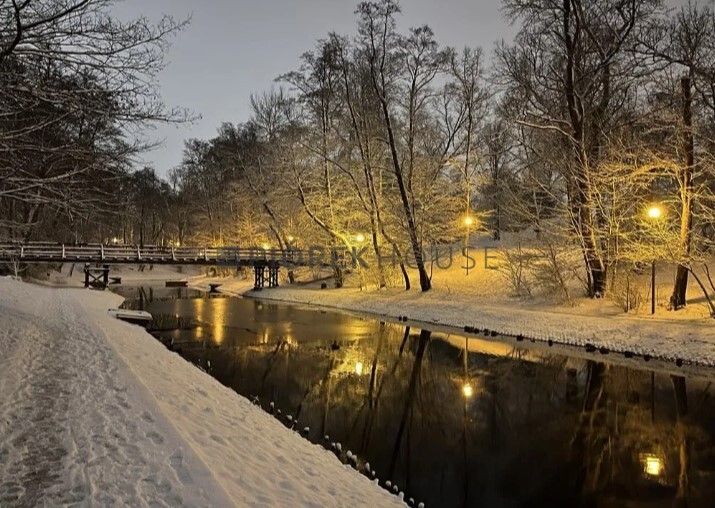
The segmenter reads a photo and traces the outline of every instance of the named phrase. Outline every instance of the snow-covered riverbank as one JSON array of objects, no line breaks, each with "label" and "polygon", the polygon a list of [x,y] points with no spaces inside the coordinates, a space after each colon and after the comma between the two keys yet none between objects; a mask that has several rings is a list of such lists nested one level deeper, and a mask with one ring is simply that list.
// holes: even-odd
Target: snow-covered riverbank
[{"label": "snow-covered riverbank", "polygon": [[107,308],[119,305],[121,298],[110,293],[78,289],[45,288],[0,278],[0,500],[0,505],[117,504],[137,505],[244,506],[398,506],[402,502],[339,461],[333,454],[299,437],[251,403],[168,350],[140,328],[109,318]]},{"label": "snow-covered riverbank", "polygon": [[[655,317],[643,310],[626,314],[611,301],[575,297],[573,305],[560,305],[544,300],[523,300],[510,298],[502,276],[494,270],[484,270],[469,279],[457,270],[443,270],[435,273],[435,288],[427,294],[414,290],[407,292],[397,288],[385,290],[361,290],[353,286],[340,289],[319,289],[317,282],[252,292],[253,279],[233,276],[211,277],[194,269],[178,275],[175,267],[156,267],[152,270],[140,272],[133,268],[120,267],[117,272],[130,284],[149,284],[164,280],[182,278],[195,288],[206,290],[210,282],[221,284],[220,291],[231,294],[366,313],[397,320],[402,315],[419,324],[436,325],[463,330],[465,326],[491,330],[504,334],[574,345],[604,347],[611,351],[632,352],[672,362],[679,360],[701,366],[715,366],[715,320],[707,317],[706,308],[693,285],[688,308],[677,312],[666,311],[664,300],[670,286],[671,274],[665,273],[658,288],[659,306]],[[55,283],[80,285],[79,275],[72,277],[63,276]]]},{"label": "snow-covered riverbank", "polygon": [[401,290],[363,291],[354,288],[330,289],[299,288],[287,286],[244,294],[257,298],[362,312],[395,319],[401,316],[420,323],[454,327],[463,330],[465,326],[494,331],[504,334],[574,345],[590,345],[607,348],[611,351],[626,351],[674,361],[680,359],[687,363],[715,367],[715,322],[711,319],[674,320],[661,318],[635,317],[623,314],[598,315],[585,313],[582,309],[558,309],[535,306],[529,307],[494,302],[484,298],[436,290],[423,294],[417,291],[406,292]]}]

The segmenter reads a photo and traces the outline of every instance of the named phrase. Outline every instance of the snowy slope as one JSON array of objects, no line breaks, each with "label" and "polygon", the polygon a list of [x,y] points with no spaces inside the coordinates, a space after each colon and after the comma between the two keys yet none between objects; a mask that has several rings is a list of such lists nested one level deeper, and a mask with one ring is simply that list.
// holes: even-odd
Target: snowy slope
[{"label": "snowy slope", "polygon": [[115,295],[87,290],[44,288],[0,278],[0,505],[55,505],[63,503],[192,506],[399,506],[403,503],[336,459],[331,453],[304,440],[245,399],[169,351],[139,328],[113,319],[105,312],[121,300]]},{"label": "snowy slope", "polygon": [[55,505],[67,503],[109,504],[113,503],[206,506],[227,504],[230,500],[206,468],[158,411],[149,394],[128,371],[102,333],[97,332],[87,318],[86,312],[72,296],[72,292],[38,288],[6,279],[0,279],[0,394],[0,505]]}]

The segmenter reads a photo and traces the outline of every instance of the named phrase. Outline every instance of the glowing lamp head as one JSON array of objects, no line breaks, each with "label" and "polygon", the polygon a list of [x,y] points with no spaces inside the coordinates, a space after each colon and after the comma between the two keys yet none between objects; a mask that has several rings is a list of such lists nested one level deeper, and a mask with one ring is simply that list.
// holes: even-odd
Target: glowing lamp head
[{"label": "glowing lamp head", "polygon": [[263,243],[261,246],[262,249],[265,250],[269,250],[270,248],[270,244],[266,243]]},{"label": "glowing lamp head", "polygon": [[474,225],[475,221],[473,217],[469,215],[468,215],[463,218],[463,224],[468,227]]},{"label": "glowing lamp head", "polygon": [[363,363],[359,361],[358,360],[355,364],[355,368],[354,370],[357,375],[362,375],[364,366],[363,367]]},{"label": "glowing lamp head", "polygon": [[115,244],[117,244],[119,240],[117,237],[113,237],[112,239],[112,243]]},{"label": "glowing lamp head", "polygon": [[362,233],[358,233],[355,237],[356,242],[361,243],[363,243],[364,242],[366,238],[365,237]]},{"label": "glowing lamp head", "polygon": [[292,242],[296,239],[292,236],[290,235],[289,234],[286,238],[288,242]]},{"label": "glowing lamp head", "polygon": [[472,385],[468,383],[464,383],[462,387],[462,395],[463,395],[465,399],[467,399],[471,398],[474,394],[474,389]]},{"label": "glowing lamp head", "polygon": [[655,220],[660,219],[663,215],[663,209],[659,206],[655,205],[651,205],[647,210],[647,215],[649,219],[651,219]]}]

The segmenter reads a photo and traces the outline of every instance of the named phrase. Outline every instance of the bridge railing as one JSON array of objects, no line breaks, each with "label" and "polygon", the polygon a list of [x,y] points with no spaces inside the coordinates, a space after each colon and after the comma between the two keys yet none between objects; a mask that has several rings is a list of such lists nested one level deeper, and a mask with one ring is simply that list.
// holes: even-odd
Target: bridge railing
[{"label": "bridge railing", "polygon": [[0,244],[0,260],[63,262],[143,262],[147,263],[156,262],[169,263],[173,261],[180,263],[216,263],[227,264],[251,261],[270,261],[289,264],[318,264],[327,265],[330,261],[329,257],[325,259],[319,259],[307,251],[292,249],[283,250],[254,247],[249,248],[230,246],[225,247],[161,246],[150,245],[144,246],[118,244],[62,244],[47,242],[30,242],[21,244],[5,242]]}]

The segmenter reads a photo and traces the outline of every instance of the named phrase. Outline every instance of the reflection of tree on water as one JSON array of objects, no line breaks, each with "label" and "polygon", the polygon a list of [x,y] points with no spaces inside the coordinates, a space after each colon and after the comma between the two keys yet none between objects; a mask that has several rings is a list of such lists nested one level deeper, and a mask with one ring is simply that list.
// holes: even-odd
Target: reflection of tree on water
[{"label": "reflection of tree on water", "polygon": [[[381,381],[378,386],[376,396],[372,398],[372,392],[370,393],[369,398],[368,412],[363,429],[361,441],[359,449],[359,453],[363,453],[368,449],[377,411],[377,402],[380,398],[385,384],[385,380],[390,380],[394,378],[398,366],[402,358],[403,352],[410,335],[410,327],[406,326],[404,330],[403,337],[399,348],[399,352],[389,371],[383,376]],[[377,377],[377,365],[379,357],[376,350],[371,371],[371,388]]]},{"label": "reflection of tree on water", "polygon": [[590,454],[594,448],[603,447],[604,436],[599,435],[598,430],[602,427],[605,414],[601,407],[603,392],[604,377],[606,369],[605,364],[588,361],[587,366],[587,380],[583,398],[583,403],[576,430],[572,442],[572,459],[577,469],[576,482],[576,491],[580,490],[587,497],[596,487],[595,483],[599,474],[601,455],[594,461]]},{"label": "reflection of tree on water", "polygon": [[[370,463],[382,480],[390,480],[409,496],[433,506],[570,506],[588,504],[603,506],[710,506],[715,487],[703,471],[715,471],[715,449],[712,438],[715,427],[715,413],[702,383],[656,374],[651,382],[651,373],[560,356],[521,352],[480,351],[478,343],[465,347],[465,341],[426,332],[419,333],[394,325],[362,322],[363,339],[335,336],[341,347],[332,351],[330,340],[308,342],[258,336],[245,344],[230,341],[208,348],[186,346],[181,354],[200,364],[211,362],[213,375],[246,396],[258,395],[266,408],[271,400],[286,413],[300,417],[300,428],[310,426],[310,438],[321,443],[325,434]],[[467,401],[462,388],[467,382],[474,389]],[[271,326],[279,330],[280,322],[272,315]]]},{"label": "reflection of tree on water", "polygon": [[[402,439],[409,416],[411,413],[415,398],[422,362],[427,345],[431,336],[431,332],[423,329],[420,334],[418,345],[407,390],[405,394],[404,404],[398,430],[393,448],[392,456],[388,472],[388,477],[393,478],[402,443]],[[409,466],[407,470],[409,473]]]},{"label": "reflection of tree on water", "polygon": [[679,452],[679,465],[677,487],[674,503],[674,507],[686,507],[689,493],[689,489],[690,445],[689,440],[687,435],[688,431],[687,426],[688,408],[686,382],[685,378],[680,376],[671,376],[675,398],[676,414],[677,417],[676,430]]},{"label": "reflection of tree on water", "polygon": [[[572,440],[570,462],[575,470],[573,488],[574,496],[580,499],[582,504],[599,504],[605,499],[639,501],[653,503],[657,506],[710,506],[714,485],[701,481],[698,492],[690,491],[692,438],[696,437],[712,448],[712,435],[706,435],[689,417],[686,378],[679,376],[652,376],[648,373],[634,372],[589,361],[587,365],[588,376],[583,396],[583,405]],[[713,468],[712,458],[709,465],[704,464],[706,468]],[[708,418],[712,421],[712,411]]]}]

